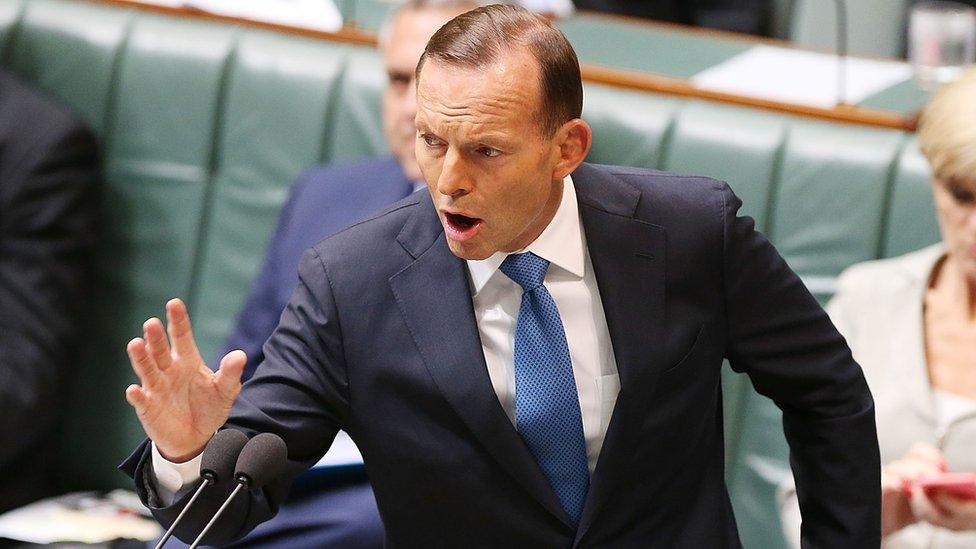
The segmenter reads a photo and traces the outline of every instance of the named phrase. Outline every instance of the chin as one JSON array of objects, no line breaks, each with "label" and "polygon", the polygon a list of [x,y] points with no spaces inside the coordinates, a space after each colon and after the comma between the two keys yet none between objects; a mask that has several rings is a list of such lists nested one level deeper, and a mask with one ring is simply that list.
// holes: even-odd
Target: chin
[{"label": "chin", "polygon": [[465,260],[484,260],[491,256],[493,252],[489,250],[485,250],[480,247],[471,245],[466,245],[449,239],[447,240],[449,248],[453,255]]}]

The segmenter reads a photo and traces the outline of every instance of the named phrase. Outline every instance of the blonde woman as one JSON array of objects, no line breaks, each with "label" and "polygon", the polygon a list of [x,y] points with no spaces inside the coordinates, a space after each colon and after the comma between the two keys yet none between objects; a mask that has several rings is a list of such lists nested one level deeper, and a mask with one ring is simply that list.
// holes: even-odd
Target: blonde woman
[{"label": "blonde woman", "polygon": [[[875,399],[882,464],[882,532],[886,548],[976,548],[976,500],[959,499],[943,491],[930,493],[918,489],[908,490],[919,478],[944,472],[976,472],[976,71],[969,72],[963,79],[943,88],[922,113],[918,135],[920,148],[932,167],[932,188],[943,242],[900,257],[854,265],[840,276],[837,292],[826,309],[840,331],[844,334],[865,374]],[[791,544],[799,544],[799,513],[793,484],[780,488],[780,505],[784,529]]]}]

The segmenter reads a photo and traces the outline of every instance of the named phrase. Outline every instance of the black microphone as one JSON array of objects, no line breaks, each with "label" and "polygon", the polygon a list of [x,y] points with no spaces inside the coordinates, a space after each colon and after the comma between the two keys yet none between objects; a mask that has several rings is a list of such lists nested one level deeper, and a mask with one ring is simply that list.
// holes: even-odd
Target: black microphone
[{"label": "black microphone", "polygon": [[192,544],[189,549],[196,549],[202,540],[233,500],[242,489],[260,489],[283,472],[287,463],[287,448],[283,440],[278,436],[272,433],[262,433],[255,436],[244,445],[237,460],[234,477],[238,484]]},{"label": "black microphone", "polygon": [[172,535],[178,525],[196,501],[206,487],[231,478],[234,471],[236,462],[248,440],[246,434],[233,429],[226,429],[216,433],[206,445],[201,458],[201,475],[203,481],[181,512],[156,545],[154,549],[160,549],[163,545]]}]

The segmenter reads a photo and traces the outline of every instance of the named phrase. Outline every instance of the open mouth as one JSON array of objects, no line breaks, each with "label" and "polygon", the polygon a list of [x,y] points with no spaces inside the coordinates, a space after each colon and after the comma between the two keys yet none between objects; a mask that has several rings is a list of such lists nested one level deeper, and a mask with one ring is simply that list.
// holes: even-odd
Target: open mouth
[{"label": "open mouth", "polygon": [[476,218],[454,213],[444,212],[448,231],[452,237],[458,240],[462,240],[470,237],[474,235],[482,224],[483,220]]},{"label": "open mouth", "polygon": [[456,228],[463,230],[469,229],[475,226],[480,220],[476,218],[469,217],[458,214],[446,213],[446,216],[451,224]]}]

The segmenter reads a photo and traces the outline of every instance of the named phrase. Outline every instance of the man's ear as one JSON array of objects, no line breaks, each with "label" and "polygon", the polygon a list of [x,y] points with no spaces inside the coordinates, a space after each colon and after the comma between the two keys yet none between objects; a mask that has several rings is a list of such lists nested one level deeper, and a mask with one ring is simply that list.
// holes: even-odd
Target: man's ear
[{"label": "man's ear", "polygon": [[592,130],[586,122],[577,118],[564,123],[556,132],[554,139],[554,143],[558,157],[552,173],[553,180],[561,180],[574,171],[585,158],[590,150],[592,139]]}]

